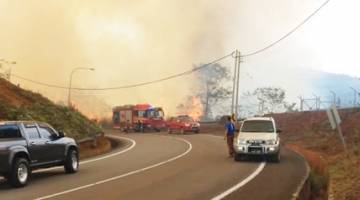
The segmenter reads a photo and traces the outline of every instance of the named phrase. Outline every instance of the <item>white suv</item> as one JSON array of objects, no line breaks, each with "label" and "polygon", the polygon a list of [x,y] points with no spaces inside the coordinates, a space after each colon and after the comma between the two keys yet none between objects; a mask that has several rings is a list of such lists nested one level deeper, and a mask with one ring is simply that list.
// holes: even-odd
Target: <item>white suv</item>
[{"label": "white suv", "polygon": [[274,119],[270,117],[256,117],[244,120],[242,124],[239,132],[237,136],[234,141],[234,147],[235,153],[234,160],[237,161],[241,160],[243,156],[250,155],[259,155],[266,156],[271,161],[276,162],[280,162],[280,139],[278,135],[282,130],[276,129],[276,125]]}]

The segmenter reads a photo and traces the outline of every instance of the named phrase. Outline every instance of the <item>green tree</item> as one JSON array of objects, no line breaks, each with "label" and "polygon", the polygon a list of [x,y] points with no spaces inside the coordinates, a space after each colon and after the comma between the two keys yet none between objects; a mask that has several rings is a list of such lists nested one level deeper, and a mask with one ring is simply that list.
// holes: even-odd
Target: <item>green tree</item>
[{"label": "green tree", "polygon": [[295,109],[294,109],[296,105],[295,103],[289,104],[285,101],[286,95],[286,93],[284,89],[276,87],[261,87],[263,88],[258,88],[252,93],[257,99],[259,106],[259,111],[261,114],[266,113],[270,113],[282,111],[286,110],[287,111],[295,111]]}]

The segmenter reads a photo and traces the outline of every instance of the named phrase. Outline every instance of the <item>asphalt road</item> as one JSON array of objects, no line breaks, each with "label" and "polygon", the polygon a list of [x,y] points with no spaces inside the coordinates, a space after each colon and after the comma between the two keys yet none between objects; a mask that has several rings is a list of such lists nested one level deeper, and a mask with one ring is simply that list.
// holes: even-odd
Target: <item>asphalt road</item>
[{"label": "asphalt road", "polygon": [[237,162],[227,156],[225,141],[220,137],[202,134],[180,135],[168,135],[164,133],[156,134],[115,134],[115,135],[128,138],[125,145],[113,152],[107,154],[105,158],[101,157],[86,161],[80,165],[80,171],[75,174],[65,174],[62,168],[50,169],[50,170],[34,172],[32,179],[27,188],[13,189],[0,180],[0,200],[41,199],[75,199],[79,200],[100,199],[157,199],[197,199],[211,199],[225,192],[232,187],[240,183],[241,187],[227,195],[224,199],[238,199],[261,200],[265,199],[290,200],[306,171],[305,162],[300,156],[286,149],[282,148],[282,163],[264,163],[260,160],[256,160]]}]

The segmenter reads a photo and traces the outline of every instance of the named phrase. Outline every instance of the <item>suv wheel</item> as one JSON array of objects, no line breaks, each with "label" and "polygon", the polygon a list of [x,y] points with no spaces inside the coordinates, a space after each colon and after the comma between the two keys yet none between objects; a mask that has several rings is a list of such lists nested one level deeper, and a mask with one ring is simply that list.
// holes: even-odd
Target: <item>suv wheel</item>
[{"label": "suv wheel", "polygon": [[280,150],[277,154],[273,155],[270,157],[270,161],[275,163],[279,163],[281,158],[280,154]]},{"label": "suv wheel", "polygon": [[10,173],[8,181],[9,181],[12,186],[17,187],[23,187],[26,185],[27,185],[29,177],[30,177],[31,171],[29,167],[29,164],[27,160],[23,158],[16,158],[14,162],[14,165],[11,173]]},{"label": "suv wheel", "polygon": [[79,163],[78,152],[76,150],[72,149],[68,151],[68,153],[66,158],[64,166],[66,174],[67,173],[75,173],[77,172],[79,167]]},{"label": "suv wheel", "polygon": [[239,154],[235,153],[234,156],[234,161],[241,161],[243,157],[241,154]]}]

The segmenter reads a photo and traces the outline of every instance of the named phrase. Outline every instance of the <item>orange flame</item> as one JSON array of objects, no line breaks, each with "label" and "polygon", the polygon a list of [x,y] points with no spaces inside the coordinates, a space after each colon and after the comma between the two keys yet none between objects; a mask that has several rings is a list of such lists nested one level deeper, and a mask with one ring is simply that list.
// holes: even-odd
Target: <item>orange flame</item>
[{"label": "orange flame", "polygon": [[187,108],[187,115],[188,115],[194,119],[195,121],[199,121],[200,119],[203,115],[203,106],[199,97],[195,97],[195,96],[191,98],[191,106],[190,104]]}]

